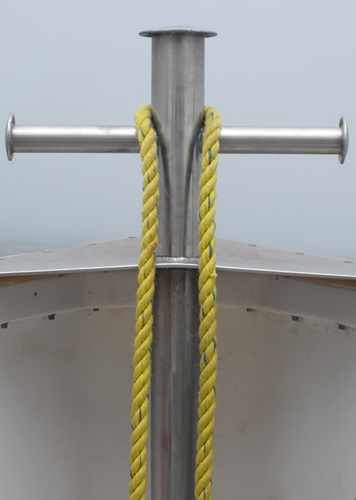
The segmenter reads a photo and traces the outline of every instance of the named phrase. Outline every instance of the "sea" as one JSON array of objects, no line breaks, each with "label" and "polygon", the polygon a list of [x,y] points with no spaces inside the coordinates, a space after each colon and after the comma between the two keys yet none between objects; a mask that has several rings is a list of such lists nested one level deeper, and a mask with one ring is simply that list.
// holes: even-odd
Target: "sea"
[{"label": "sea", "polygon": [[58,247],[55,245],[40,243],[31,243],[23,241],[10,240],[5,242],[0,242],[0,257],[15,255],[34,252],[47,250],[51,250]]}]

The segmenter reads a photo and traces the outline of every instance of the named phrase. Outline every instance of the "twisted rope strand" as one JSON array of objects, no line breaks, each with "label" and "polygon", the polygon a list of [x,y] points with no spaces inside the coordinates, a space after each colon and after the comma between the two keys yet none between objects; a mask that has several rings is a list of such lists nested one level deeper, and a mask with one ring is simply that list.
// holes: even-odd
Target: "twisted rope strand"
[{"label": "twisted rope strand", "polygon": [[216,298],[216,283],[215,228],[215,209],[217,169],[221,121],[219,113],[213,108],[209,107],[205,109],[205,125],[203,138],[202,169],[200,184],[199,219],[199,284],[200,324],[199,330],[201,359],[200,364],[198,424],[198,432],[195,479],[195,499],[200,500],[212,500],[213,446],[213,436],[215,420],[217,363],[216,315],[217,311]]},{"label": "twisted rope strand", "polygon": [[130,500],[146,500],[147,468],[147,449],[149,418],[149,397],[151,370],[151,355],[153,316],[153,306],[155,271],[155,253],[158,241],[158,225],[159,179],[156,135],[152,123],[152,106],[144,106],[135,113],[136,132],[141,148],[143,183],[142,236],[140,257],[138,267],[138,282],[136,316],[136,334],[134,346],[133,371],[132,408],[131,463],[130,473],[131,479],[129,488]]},{"label": "twisted rope strand", "polygon": [[[152,342],[152,333],[153,317],[152,304],[154,293],[155,265],[155,252],[158,240],[158,166],[156,136],[152,124],[152,108],[147,106],[137,111],[135,117],[137,133],[141,147],[143,178],[142,238],[139,265],[136,318],[136,332],[134,362],[132,416],[130,500],[146,500],[147,464],[148,416],[151,367],[150,351]],[[216,331],[216,317],[215,224],[214,220],[215,212],[217,158],[221,123],[219,113],[212,108],[206,108],[202,161],[202,172],[200,185],[199,232],[200,241],[199,245],[200,263],[199,261],[200,345],[201,360],[200,365],[199,415],[198,428],[196,483],[195,495],[197,500],[212,500],[212,483],[213,437],[216,405],[215,390],[217,368]]]}]

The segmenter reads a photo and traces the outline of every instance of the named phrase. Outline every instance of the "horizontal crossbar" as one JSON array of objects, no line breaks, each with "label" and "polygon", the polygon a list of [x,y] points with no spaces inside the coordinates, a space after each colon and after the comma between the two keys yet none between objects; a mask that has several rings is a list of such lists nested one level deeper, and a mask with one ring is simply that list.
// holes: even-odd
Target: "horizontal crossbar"
[{"label": "horizontal crossbar", "polygon": [[[6,131],[6,147],[8,159],[12,160],[14,153],[139,153],[139,147],[134,126],[20,126],[15,124],[15,119],[12,114],[8,121]],[[342,117],[339,127],[329,128],[247,127],[225,127],[221,128],[220,147],[220,153],[225,154],[338,154],[340,163],[344,162],[348,148],[348,129],[345,121]]]}]

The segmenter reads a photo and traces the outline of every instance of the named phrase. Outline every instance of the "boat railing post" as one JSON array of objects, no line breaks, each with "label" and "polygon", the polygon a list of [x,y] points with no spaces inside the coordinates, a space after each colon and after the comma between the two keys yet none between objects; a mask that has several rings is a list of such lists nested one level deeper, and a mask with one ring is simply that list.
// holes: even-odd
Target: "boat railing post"
[{"label": "boat railing post", "polygon": [[[199,371],[199,319],[197,270],[192,269],[157,269],[153,344],[152,353],[151,431],[151,497],[157,500],[194,500],[194,483]],[[161,148],[160,169],[159,242],[157,257],[175,257],[198,258],[198,209],[200,170],[200,155],[197,131],[202,125],[204,106],[204,54],[205,38],[216,33],[177,28],[145,32],[141,35],[152,37],[152,104],[159,122]]]}]

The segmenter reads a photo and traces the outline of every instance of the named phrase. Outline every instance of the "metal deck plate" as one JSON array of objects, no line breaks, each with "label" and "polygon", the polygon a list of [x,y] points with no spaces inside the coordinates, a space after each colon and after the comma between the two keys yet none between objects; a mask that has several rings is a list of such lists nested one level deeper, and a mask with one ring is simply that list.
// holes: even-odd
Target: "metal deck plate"
[{"label": "metal deck plate", "polygon": [[[140,238],[135,237],[101,242],[75,247],[30,253],[0,258],[0,277],[42,275],[121,270],[136,269],[139,255]],[[218,270],[264,274],[272,274],[290,276],[317,277],[356,280],[356,263],[351,261],[310,255],[262,247],[229,241],[217,240],[217,266]],[[174,258],[160,258],[157,262],[157,267],[166,268],[198,268],[198,259]]]}]

